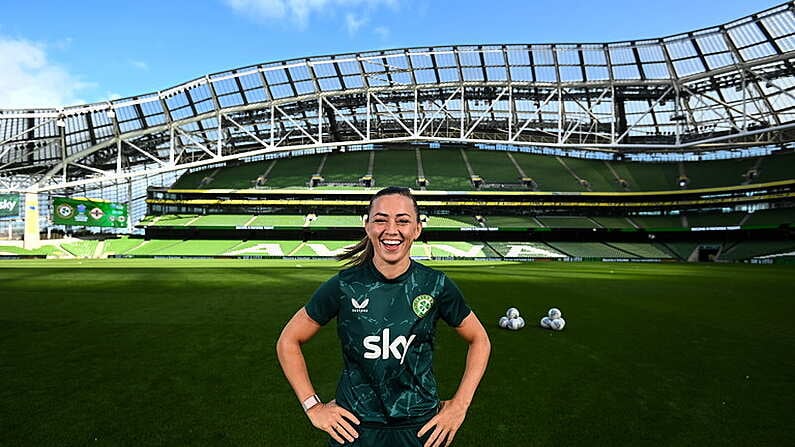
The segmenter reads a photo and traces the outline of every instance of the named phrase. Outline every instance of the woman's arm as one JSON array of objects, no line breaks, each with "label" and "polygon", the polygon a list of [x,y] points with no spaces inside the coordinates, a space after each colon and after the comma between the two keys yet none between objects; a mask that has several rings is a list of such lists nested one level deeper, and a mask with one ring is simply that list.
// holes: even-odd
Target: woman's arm
[{"label": "woman's arm", "polygon": [[[284,328],[277,342],[277,354],[282,370],[300,402],[316,393],[311,383],[304,357],[300,346],[310,340],[319,330],[321,326],[309,317],[305,309],[301,308],[291,319]],[[326,404],[320,403],[307,410],[307,415],[314,426],[326,432],[339,443],[344,444],[344,438],[351,443],[358,435],[350,422],[358,425],[359,421],[352,413],[338,406],[333,400]]]},{"label": "woman's arm", "polygon": [[476,390],[485,371],[490,353],[491,347],[487,333],[475,314],[471,312],[456,330],[460,337],[464,339],[469,345],[464,373],[458,388],[452,399],[442,402],[440,412],[426,423],[418,433],[418,437],[423,436],[426,432],[435,427],[425,444],[425,447],[449,446],[459,428],[463,422]]}]

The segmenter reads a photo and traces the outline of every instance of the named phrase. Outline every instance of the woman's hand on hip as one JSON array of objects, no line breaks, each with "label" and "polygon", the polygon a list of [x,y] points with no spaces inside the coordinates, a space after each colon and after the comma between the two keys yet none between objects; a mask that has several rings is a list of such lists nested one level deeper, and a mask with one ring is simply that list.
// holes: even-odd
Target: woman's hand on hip
[{"label": "woman's hand on hip", "polygon": [[336,404],[335,399],[325,404],[321,403],[314,406],[306,412],[313,426],[328,433],[334,440],[341,444],[345,444],[345,440],[352,443],[358,436],[358,432],[352,427],[351,423],[358,425],[360,422],[352,413]]},{"label": "woman's hand on hip", "polygon": [[433,430],[423,447],[432,447],[449,446],[452,442],[457,431],[464,421],[468,407],[452,400],[441,401],[439,412],[422,427],[418,433],[418,437],[423,437],[432,427]]}]

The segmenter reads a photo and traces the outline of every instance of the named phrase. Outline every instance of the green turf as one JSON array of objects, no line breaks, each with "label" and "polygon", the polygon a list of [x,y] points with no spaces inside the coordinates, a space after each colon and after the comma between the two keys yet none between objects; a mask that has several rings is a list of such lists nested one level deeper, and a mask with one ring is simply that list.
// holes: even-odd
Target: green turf
[{"label": "green turf", "polygon": [[[795,306],[790,292],[793,270],[784,266],[731,265],[550,263],[517,264],[468,262],[435,264],[455,280],[487,326],[494,347],[489,367],[454,445],[590,446],[601,445],[661,446],[785,445],[791,440],[795,335]],[[0,300],[0,445],[114,446],[229,446],[324,445],[324,435],[309,425],[276,362],[274,344],[284,323],[339,266],[333,262],[273,261],[74,260],[70,261],[11,261],[0,263]],[[333,322],[303,347],[315,388],[325,400],[333,395],[342,362]],[[435,369],[442,397],[450,397],[463,371],[465,346],[451,329],[439,324]],[[519,333],[496,329],[495,320],[508,306],[518,306],[530,325]],[[535,328],[536,320],[552,305],[561,308],[568,323],[564,332],[555,333]],[[768,318],[759,320],[760,308]]]}]

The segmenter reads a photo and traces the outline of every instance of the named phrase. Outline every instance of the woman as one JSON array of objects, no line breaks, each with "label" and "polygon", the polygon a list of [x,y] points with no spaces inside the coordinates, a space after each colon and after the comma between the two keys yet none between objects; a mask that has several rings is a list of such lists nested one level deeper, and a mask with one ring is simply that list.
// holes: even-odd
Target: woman
[{"label": "woman", "polygon": [[[410,257],[411,246],[422,230],[416,201],[408,188],[389,187],[378,192],[371,200],[365,223],[366,238],[339,258],[349,260],[352,267],[342,271],[319,287],[305,307],[299,310],[286,325],[277,344],[277,354],[285,375],[313,425],[330,435],[329,445],[381,446],[449,446],[462,423],[487,364],[490,351],[490,343],[484,327],[465,303],[459,289],[444,274],[412,261]],[[334,400],[323,404],[315,394],[300,347],[315,335],[320,328],[336,316],[338,320],[338,335],[342,343],[344,367]],[[450,400],[439,402],[432,367],[433,344],[436,321],[441,317],[469,344],[465,370],[457,391]]]}]

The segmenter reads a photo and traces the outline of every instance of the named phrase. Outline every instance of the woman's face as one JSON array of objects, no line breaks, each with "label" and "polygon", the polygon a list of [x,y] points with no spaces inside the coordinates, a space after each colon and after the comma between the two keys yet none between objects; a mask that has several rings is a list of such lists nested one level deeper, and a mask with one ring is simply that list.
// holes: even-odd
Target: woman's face
[{"label": "woman's face", "polygon": [[365,228],[366,233],[374,248],[374,260],[380,260],[387,263],[392,264],[408,259],[413,241],[417,239],[422,231],[411,199],[405,196],[397,194],[391,194],[379,197],[373,202]]}]

